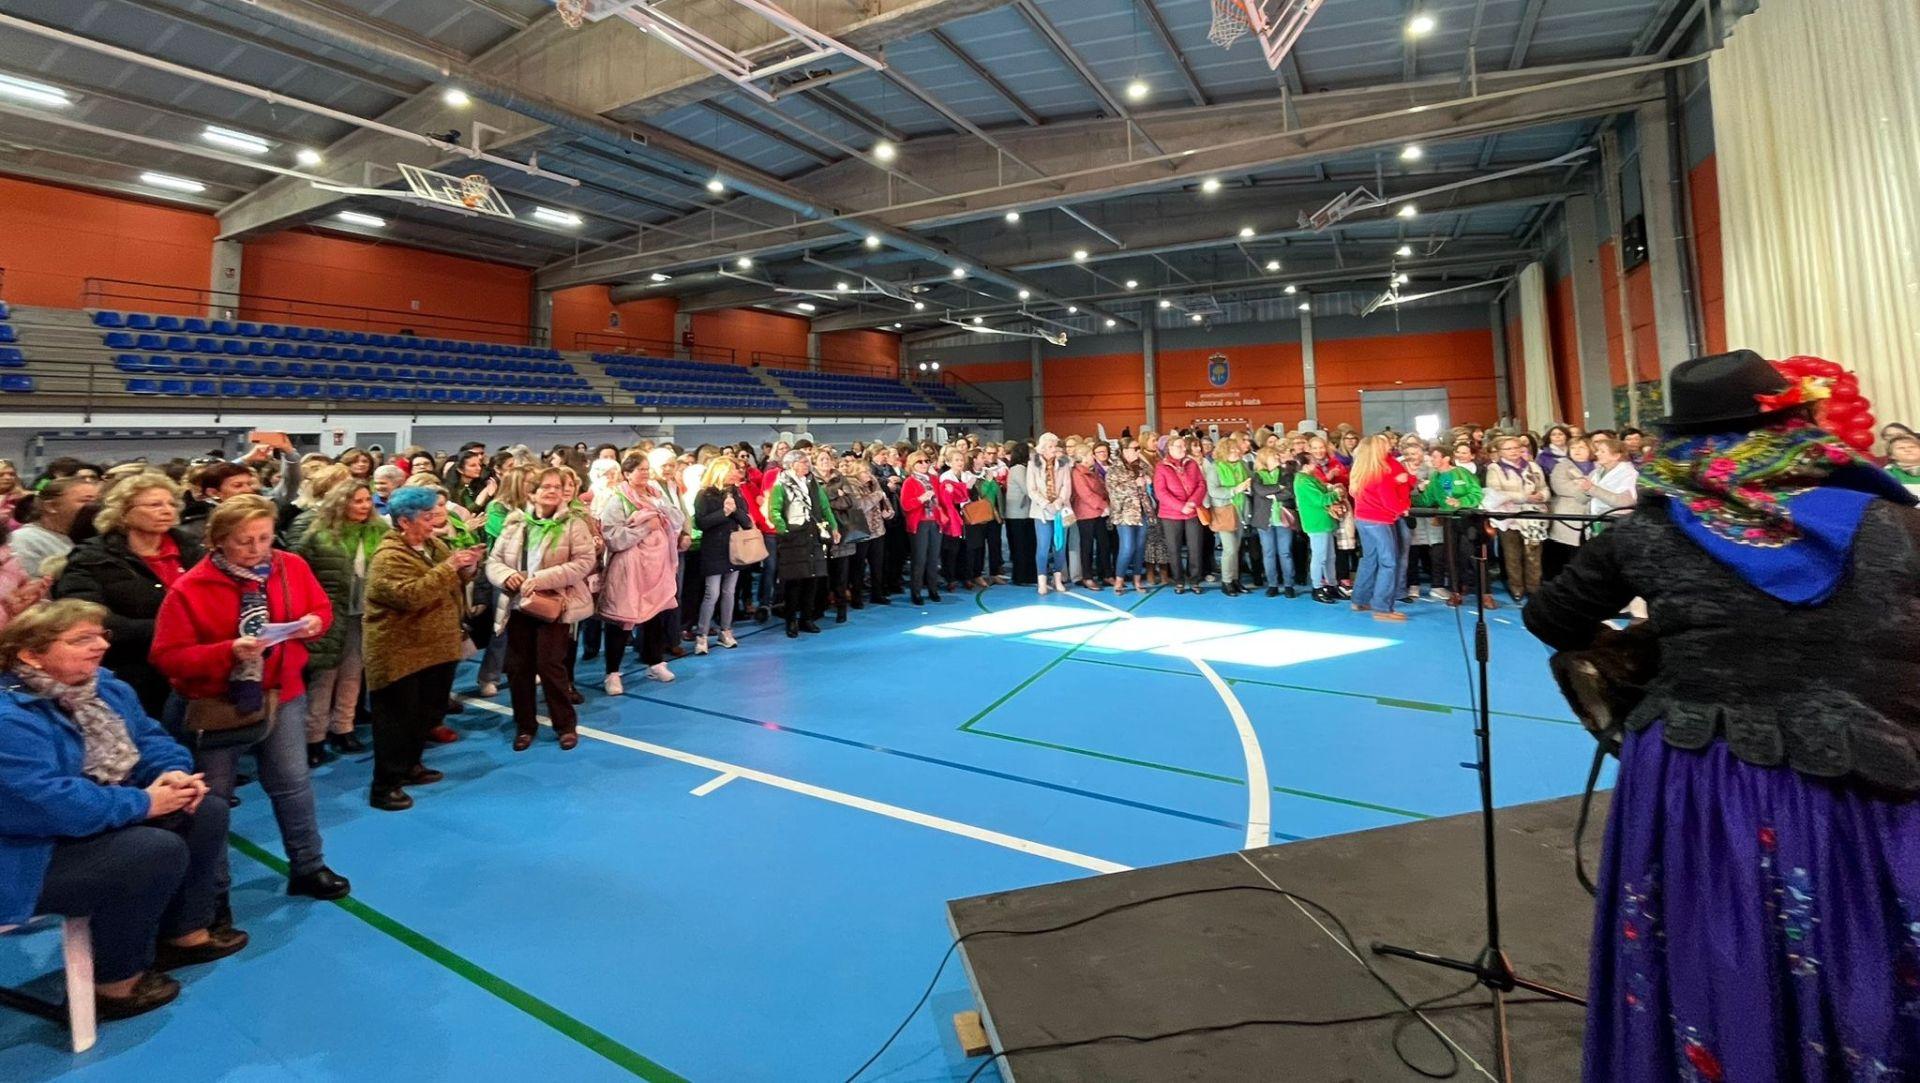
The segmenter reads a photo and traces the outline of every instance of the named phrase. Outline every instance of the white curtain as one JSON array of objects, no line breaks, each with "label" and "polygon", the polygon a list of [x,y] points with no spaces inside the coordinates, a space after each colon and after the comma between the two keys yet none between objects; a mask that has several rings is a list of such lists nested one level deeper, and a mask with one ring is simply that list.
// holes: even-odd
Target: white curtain
[{"label": "white curtain", "polygon": [[1825,357],[1856,371],[1879,420],[1920,421],[1920,4],[1907,0],[1764,0],[1759,10],[1736,23],[1727,42],[1709,61],[1721,204],[1728,342],[1731,348],[1751,348],[1773,359],[1804,353]]},{"label": "white curtain", "polygon": [[1558,398],[1550,345],[1545,288],[1545,272],[1541,263],[1533,262],[1522,270],[1517,281],[1520,313],[1521,346],[1526,400],[1520,405],[1521,419],[1528,430],[1539,432],[1564,419],[1559,416]]}]

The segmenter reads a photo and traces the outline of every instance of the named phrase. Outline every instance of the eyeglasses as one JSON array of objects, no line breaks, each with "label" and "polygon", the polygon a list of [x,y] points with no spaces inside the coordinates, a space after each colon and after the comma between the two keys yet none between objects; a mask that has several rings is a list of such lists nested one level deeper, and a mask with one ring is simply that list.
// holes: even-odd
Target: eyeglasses
[{"label": "eyeglasses", "polygon": [[99,645],[110,645],[112,638],[108,631],[102,629],[98,631],[65,635],[58,638],[56,642],[64,646],[81,648]]}]

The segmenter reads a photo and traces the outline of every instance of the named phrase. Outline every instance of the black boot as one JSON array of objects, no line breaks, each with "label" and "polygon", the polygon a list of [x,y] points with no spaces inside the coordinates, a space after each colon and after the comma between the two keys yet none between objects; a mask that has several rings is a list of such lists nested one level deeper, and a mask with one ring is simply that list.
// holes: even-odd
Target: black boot
[{"label": "black boot", "polygon": [[801,631],[811,634],[816,634],[822,631],[819,625],[812,619],[808,619],[800,622],[799,626]]},{"label": "black boot", "polygon": [[835,607],[836,613],[835,624],[845,623],[848,619],[849,607],[848,592],[842,591],[835,594]]},{"label": "black boot", "polygon": [[891,604],[890,598],[886,595],[878,592],[875,592],[870,599],[871,604],[878,606],[883,606]]},{"label": "black boot", "polygon": [[287,894],[305,896],[324,901],[334,900],[348,896],[351,889],[349,881],[324,866],[312,872],[291,877],[288,883]]},{"label": "black boot", "polygon": [[799,629],[800,623],[798,615],[793,613],[789,613],[786,619],[785,635],[789,638],[797,638],[799,634]]},{"label": "black boot", "polygon": [[334,752],[345,754],[354,754],[366,751],[366,745],[359,739],[355,733],[350,731],[342,734],[333,734],[327,739]]},{"label": "black boot", "polygon": [[310,769],[317,768],[325,764],[329,759],[326,742],[308,742],[307,761]]}]

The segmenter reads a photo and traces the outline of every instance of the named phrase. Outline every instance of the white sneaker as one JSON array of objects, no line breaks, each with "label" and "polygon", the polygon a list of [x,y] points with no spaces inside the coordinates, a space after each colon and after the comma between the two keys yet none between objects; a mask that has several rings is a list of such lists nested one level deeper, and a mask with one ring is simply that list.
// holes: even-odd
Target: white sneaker
[{"label": "white sneaker", "polygon": [[1450,591],[1445,588],[1435,587],[1430,590],[1430,597],[1436,600],[1446,601],[1451,599],[1452,595]]},{"label": "white sneaker", "polygon": [[664,683],[672,683],[676,678],[664,662],[649,666],[646,671],[646,678]]},{"label": "white sneaker", "polygon": [[705,655],[709,653],[709,648],[708,637],[704,635],[696,636],[695,642],[694,655]]},{"label": "white sneaker", "polygon": [[477,695],[482,698],[492,698],[496,696],[499,690],[497,682],[487,681],[483,681],[478,684],[477,691]]},{"label": "white sneaker", "polygon": [[612,696],[619,696],[624,694],[623,682],[620,673],[610,673],[605,676],[603,687],[606,694]]},{"label": "white sneaker", "polygon": [[720,645],[724,648],[731,649],[738,646],[738,641],[729,630],[721,632],[718,638]]}]

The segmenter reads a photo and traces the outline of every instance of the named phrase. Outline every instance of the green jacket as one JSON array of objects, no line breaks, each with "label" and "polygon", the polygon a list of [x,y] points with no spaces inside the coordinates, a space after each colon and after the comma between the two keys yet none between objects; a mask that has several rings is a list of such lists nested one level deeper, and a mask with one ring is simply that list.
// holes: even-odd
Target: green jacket
[{"label": "green jacket", "polygon": [[[309,672],[325,671],[339,666],[344,652],[346,629],[350,623],[359,624],[364,610],[365,581],[355,582],[353,557],[342,540],[322,530],[307,529],[293,550],[306,561],[329,598],[335,618],[325,634],[307,643]],[[376,518],[368,527],[367,561],[370,568],[373,551],[388,531]]]},{"label": "green jacket", "polygon": [[[787,487],[780,481],[776,481],[769,495],[768,519],[778,534],[788,534],[789,524],[784,511]],[[814,495],[814,506],[816,514],[822,517],[832,530],[839,531],[839,525],[822,485],[808,476]]]},{"label": "green jacket", "polygon": [[1295,473],[1294,488],[1301,530],[1306,533],[1330,533],[1336,529],[1337,521],[1328,512],[1328,508],[1338,503],[1337,496],[1309,469],[1302,469]]},{"label": "green jacket", "polygon": [[1232,491],[1249,477],[1249,467],[1242,460],[1216,460],[1212,463],[1220,489],[1231,494],[1231,502],[1240,518],[1244,521],[1248,507],[1247,493]]},{"label": "green jacket", "polygon": [[1472,509],[1481,506],[1483,491],[1472,471],[1456,466],[1445,472],[1436,474],[1414,494],[1414,506],[1428,508],[1445,508],[1447,499],[1451,497],[1459,500],[1459,509]]}]

